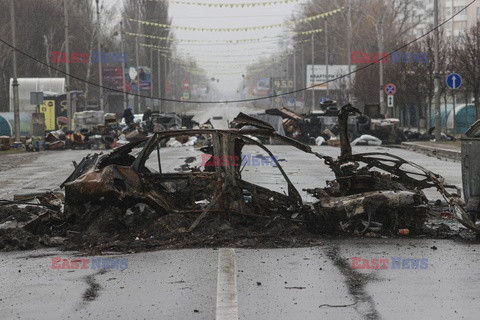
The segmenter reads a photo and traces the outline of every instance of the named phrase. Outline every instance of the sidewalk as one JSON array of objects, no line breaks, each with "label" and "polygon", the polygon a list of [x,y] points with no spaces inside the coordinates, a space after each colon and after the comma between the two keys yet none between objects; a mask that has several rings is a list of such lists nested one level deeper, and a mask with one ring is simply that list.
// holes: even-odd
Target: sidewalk
[{"label": "sidewalk", "polygon": [[444,142],[418,141],[413,142],[403,142],[401,146],[405,149],[425,154],[429,156],[457,161],[461,161],[461,149],[460,142],[456,141],[451,143]]}]

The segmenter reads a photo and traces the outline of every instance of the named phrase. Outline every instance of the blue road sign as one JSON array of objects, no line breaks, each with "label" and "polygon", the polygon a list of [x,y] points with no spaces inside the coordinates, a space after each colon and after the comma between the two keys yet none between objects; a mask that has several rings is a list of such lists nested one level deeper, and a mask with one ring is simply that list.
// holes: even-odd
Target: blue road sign
[{"label": "blue road sign", "polygon": [[462,79],[460,75],[456,73],[452,73],[448,75],[446,81],[447,86],[451,89],[457,89],[461,86],[462,82]]}]

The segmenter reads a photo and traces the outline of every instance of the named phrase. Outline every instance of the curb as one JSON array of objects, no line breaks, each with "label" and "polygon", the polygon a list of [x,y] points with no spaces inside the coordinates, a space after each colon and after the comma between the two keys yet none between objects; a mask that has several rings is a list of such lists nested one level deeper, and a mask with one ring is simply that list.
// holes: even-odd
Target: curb
[{"label": "curb", "polygon": [[444,159],[452,160],[460,162],[461,160],[461,151],[454,150],[435,147],[406,142],[401,143],[402,148],[412,151],[422,153],[429,156]]}]

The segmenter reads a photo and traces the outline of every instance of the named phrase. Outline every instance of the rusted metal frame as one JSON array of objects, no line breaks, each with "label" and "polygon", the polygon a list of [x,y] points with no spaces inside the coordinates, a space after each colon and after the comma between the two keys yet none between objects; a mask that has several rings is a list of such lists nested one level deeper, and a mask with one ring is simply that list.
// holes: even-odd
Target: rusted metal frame
[{"label": "rusted metal frame", "polygon": [[[238,168],[228,161],[225,166],[216,166],[217,172],[220,171],[224,179],[224,189],[226,189],[224,194],[226,198],[225,201],[229,207],[228,213],[229,219],[231,216],[231,211],[237,211],[244,213],[246,210],[242,192],[238,182],[239,181],[237,173]],[[235,155],[235,145],[237,136],[228,131],[224,132],[219,132],[213,135],[213,138],[218,137],[217,147],[218,151],[215,148],[215,143],[214,146],[214,154],[221,158],[225,156],[230,160],[230,156]]]},{"label": "rusted metal frame", "polygon": [[[392,174],[396,175],[407,183],[413,183],[414,185],[423,189],[435,186],[427,182],[432,180],[432,175],[435,176],[435,174],[429,171],[424,168],[399,157],[390,154],[374,153],[366,153],[362,154],[355,154],[350,157],[345,158],[352,161],[360,161],[366,163],[370,167],[374,166],[378,168],[386,171]],[[405,171],[399,167],[404,164],[407,164],[422,171],[424,174]],[[406,174],[408,173],[418,175],[426,177],[426,179],[420,180],[411,177]],[[370,157],[375,155],[390,156],[396,160],[379,158]],[[386,164],[381,161],[393,162],[397,165],[391,166]]]},{"label": "rusted metal frame", "polygon": [[352,156],[352,150],[350,142],[348,135],[348,118],[350,114],[356,114],[354,113],[362,114],[358,109],[353,107],[351,104],[346,104],[348,105],[343,106],[338,114],[338,119],[339,133],[341,152],[340,159],[346,158]]},{"label": "rusted metal frame", "polygon": [[[287,182],[289,189],[289,194],[296,198],[297,202],[302,203],[301,196],[294,186],[293,184],[286,174],[282,167],[275,158],[271,151],[263,145],[245,135],[249,130],[236,131],[232,130],[177,130],[175,131],[170,131],[167,133],[155,133],[142,151],[132,165],[133,169],[139,170],[144,166],[149,154],[153,151],[153,147],[158,140],[171,136],[175,136],[180,134],[189,135],[208,133],[213,135],[224,134],[232,134],[250,142],[258,146],[268,153],[277,166]],[[272,136],[289,143],[301,150],[302,150],[308,153],[312,153],[310,147],[289,138],[284,137],[274,133],[262,132],[259,130],[251,130],[255,133],[264,135],[265,136]]]},{"label": "rusted metal frame", "polygon": [[196,195],[193,180],[196,178],[191,174],[188,175],[187,184],[187,188],[189,188],[190,192],[190,204],[193,209],[194,209],[196,205],[195,202],[195,197]]},{"label": "rusted metal frame", "polygon": [[326,156],[323,155],[316,152],[312,152],[315,156],[322,160],[324,160],[325,164],[330,167],[330,168],[334,173],[336,177],[340,177],[345,175],[344,174],[340,167],[339,167],[337,163],[332,157]]},{"label": "rusted metal frame", "polygon": [[205,218],[208,213],[209,213],[211,208],[215,205],[216,205],[219,200],[223,194],[223,191],[221,191],[221,192],[217,194],[202,212],[193,223],[189,228],[187,231],[189,232],[193,231],[203,218]]},{"label": "rusted metal frame", "polygon": [[134,170],[138,171],[145,166],[145,163],[149,156],[153,151],[154,147],[160,142],[158,138],[159,138],[158,134],[156,133],[148,140],[147,144],[138,155],[134,162],[133,162],[131,166]]},{"label": "rusted metal frame", "polygon": [[160,175],[162,172],[161,165],[160,150],[160,145],[158,140],[157,142],[157,154],[158,164],[158,168]]},{"label": "rusted metal frame", "polygon": [[160,137],[164,138],[181,135],[190,135],[188,136],[199,134],[229,133],[236,134],[240,136],[245,137],[245,135],[255,135],[267,137],[271,137],[289,144],[297,148],[298,149],[308,153],[312,153],[311,147],[291,138],[284,136],[278,134],[267,130],[257,129],[250,129],[246,130],[232,129],[227,130],[213,129],[194,129],[190,130],[172,130],[154,133]]},{"label": "rusted metal frame", "polygon": [[[366,153],[362,154],[358,154],[353,156],[354,157],[367,158],[364,156],[376,155],[380,155],[384,156],[386,155],[404,162],[424,172],[427,179],[430,180],[437,189],[442,195],[448,203],[454,207],[453,213],[455,218],[463,225],[469,229],[478,233],[480,233],[479,229],[460,205],[461,199],[449,193],[446,189],[448,187],[453,187],[444,184],[439,178],[439,176],[432,172],[414,163],[405,160],[399,157],[390,154],[374,153]],[[408,177],[410,180],[416,180],[412,178]]]},{"label": "rusted metal frame", "polygon": [[102,157],[102,155],[99,155],[99,161],[94,168],[97,169],[104,167],[103,162],[108,159],[114,158],[117,154],[121,154],[124,153],[128,154],[136,147],[148,140],[150,138],[144,138],[137,141],[129,143],[123,146],[121,146],[115,149],[110,153],[109,154]]},{"label": "rusted metal frame", "polygon": [[[429,183],[429,178],[421,180],[416,179],[408,176],[406,172],[400,169],[395,166],[390,166],[383,163],[375,159],[370,158],[371,162],[370,162],[372,166],[376,167],[385,171],[393,175],[398,176],[399,180],[407,184],[411,184],[415,187],[418,187],[423,189],[435,186]],[[356,160],[359,161],[366,161],[364,160]],[[420,175],[422,174],[417,174]],[[426,175],[421,175],[424,176]]]},{"label": "rusted metal frame", "polygon": [[[289,196],[291,196],[295,198],[297,202],[297,203],[302,204],[302,199],[300,194],[286,174],[282,167],[274,156],[272,152],[262,144],[261,144],[254,140],[248,137],[242,136],[242,138],[247,140],[253,143],[261,148],[266,152],[268,153],[268,154],[275,163],[278,168],[282,174],[288,185]],[[236,135],[238,135],[237,134],[233,132],[230,134]]]},{"label": "rusted metal frame", "polygon": [[292,202],[292,198],[284,194],[280,193],[276,191],[273,191],[261,186],[242,180],[239,181],[239,186],[250,191],[254,191],[255,192],[260,191],[265,194],[281,198],[287,202],[293,203],[297,203],[295,198]]}]

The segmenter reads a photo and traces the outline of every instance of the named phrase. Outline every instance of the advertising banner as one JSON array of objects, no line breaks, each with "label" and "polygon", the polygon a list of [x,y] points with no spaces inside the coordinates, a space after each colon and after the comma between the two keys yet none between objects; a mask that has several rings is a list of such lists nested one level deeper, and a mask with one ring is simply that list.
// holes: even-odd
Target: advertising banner
[{"label": "advertising banner", "polygon": [[[328,86],[329,90],[339,90],[348,89],[348,77],[346,76],[340,79],[333,81],[332,80],[344,75],[348,75],[348,65],[328,65],[328,78],[332,82],[329,82]],[[319,85],[327,81],[326,65],[314,65],[312,74],[312,65],[307,65],[306,72],[307,77],[306,81],[307,87],[315,85],[315,90],[327,90],[327,84]],[[353,72],[356,70],[356,66],[351,66],[351,72]],[[353,82],[355,78],[355,74],[353,73],[351,76]],[[308,89],[312,91],[312,88]]]}]

